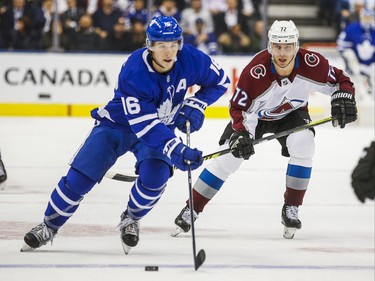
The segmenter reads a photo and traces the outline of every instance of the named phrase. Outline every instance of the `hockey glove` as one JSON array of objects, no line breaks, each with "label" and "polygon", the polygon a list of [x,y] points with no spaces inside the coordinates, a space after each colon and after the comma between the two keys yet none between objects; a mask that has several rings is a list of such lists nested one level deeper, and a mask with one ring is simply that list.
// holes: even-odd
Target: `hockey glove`
[{"label": "hockey glove", "polygon": [[252,136],[248,132],[244,130],[245,131],[235,132],[233,133],[230,138],[229,145],[232,154],[237,158],[242,158],[246,160],[247,160],[255,153],[253,144],[254,140]]},{"label": "hockey glove", "polygon": [[184,133],[186,133],[186,128],[185,124],[188,119],[191,125],[191,133],[198,131],[202,127],[204,120],[204,112],[207,106],[207,104],[203,102],[196,98],[193,97],[185,99],[182,107],[175,121],[175,124],[178,129]]},{"label": "hockey glove", "polygon": [[202,152],[197,149],[192,149],[182,143],[180,139],[174,138],[167,143],[164,148],[163,153],[167,155],[172,161],[175,166],[179,169],[183,171],[188,170],[189,161],[192,170],[196,169],[202,165],[203,161],[202,156]]},{"label": "hockey glove", "polygon": [[354,97],[350,92],[342,90],[337,90],[339,91],[334,92],[331,98],[331,115],[333,118],[332,124],[335,127],[340,124],[340,128],[344,128],[346,124],[353,122],[357,119],[357,112],[356,103]]},{"label": "hockey glove", "polygon": [[352,186],[357,197],[363,204],[366,198],[374,200],[375,194],[375,142],[373,141],[369,147],[364,149],[366,152],[365,156],[360,159],[357,165],[354,169],[351,176],[352,180]]}]

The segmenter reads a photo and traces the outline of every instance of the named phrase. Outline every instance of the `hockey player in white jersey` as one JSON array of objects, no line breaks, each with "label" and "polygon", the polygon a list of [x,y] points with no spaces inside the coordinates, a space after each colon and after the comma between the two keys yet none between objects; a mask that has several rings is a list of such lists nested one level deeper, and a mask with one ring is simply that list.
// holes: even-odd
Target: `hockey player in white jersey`
[{"label": "hockey player in white jersey", "polygon": [[[106,105],[92,110],[91,115],[95,120],[95,124],[90,134],[79,149],[71,163],[67,175],[62,177],[53,191],[44,214],[43,222],[28,232],[24,238],[25,244],[20,251],[34,250],[52,240],[58,231],[75,212],[86,194],[99,182],[120,156],[128,152],[133,153],[137,160],[135,167],[138,178],[131,189],[127,205],[121,216],[119,227],[121,240],[125,253],[129,252],[130,248],[136,246],[139,240],[140,221],[157,203],[165,190],[167,181],[173,174],[173,165],[182,170],[187,170],[189,161],[192,169],[198,168],[202,163],[202,152],[185,145],[174,133],[175,128],[186,132],[185,122],[190,121],[191,132],[199,130],[203,124],[205,108],[221,97],[226,91],[229,85],[229,80],[223,69],[208,56],[193,47],[183,44],[182,30],[174,18],[161,16],[151,19],[146,31],[146,47],[133,52],[121,68],[113,99]],[[201,86],[192,98],[185,98],[186,91],[193,85]]]},{"label": "hockey player in white jersey", "polygon": [[[241,73],[235,92],[230,101],[230,112],[231,122],[227,125],[221,138],[219,144],[223,146],[220,150],[230,147],[233,154],[227,154],[213,159],[204,169],[194,185],[193,191],[194,213],[194,221],[206,205],[217,193],[231,174],[235,173],[243,161],[249,159],[254,153],[253,141],[268,133],[277,133],[311,122],[308,110],[308,101],[310,93],[317,92],[331,96],[331,113],[335,120],[333,125],[343,128],[349,123],[357,120],[357,112],[353,84],[345,72],[333,66],[319,53],[300,49],[298,40],[299,34],[295,24],[291,21],[275,21],[268,32],[268,49],[257,53]],[[303,204],[303,199],[309,183],[315,146],[314,139],[315,131],[311,129],[293,133],[285,137],[278,138],[281,148],[281,154],[289,159],[286,171],[286,177],[284,199],[281,215],[281,220],[284,227],[284,238],[292,239],[296,230],[301,228],[301,222],[298,216],[299,206]],[[189,231],[191,223],[189,200],[175,220],[177,229],[173,236],[183,231]],[[247,183],[248,188],[265,188],[251,181]]]},{"label": "hockey player in white jersey", "polygon": [[345,63],[346,70],[351,76],[356,85],[357,97],[357,101],[362,100],[366,102],[373,100],[374,96],[375,64],[375,15],[374,11],[368,8],[363,8],[360,13],[360,18],[359,22],[355,22],[348,24],[346,28],[339,34],[337,41],[337,47]]}]

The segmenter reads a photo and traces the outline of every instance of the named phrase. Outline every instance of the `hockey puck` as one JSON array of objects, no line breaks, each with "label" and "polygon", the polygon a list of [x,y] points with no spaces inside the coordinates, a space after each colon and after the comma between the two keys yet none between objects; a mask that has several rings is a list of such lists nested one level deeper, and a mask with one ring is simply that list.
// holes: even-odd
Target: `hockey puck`
[{"label": "hockey puck", "polygon": [[145,271],[158,271],[158,266],[145,266]]}]

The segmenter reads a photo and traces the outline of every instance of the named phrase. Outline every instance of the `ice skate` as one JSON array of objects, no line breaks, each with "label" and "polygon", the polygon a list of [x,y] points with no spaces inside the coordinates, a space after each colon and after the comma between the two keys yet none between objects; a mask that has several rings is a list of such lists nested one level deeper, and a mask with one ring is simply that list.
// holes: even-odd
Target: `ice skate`
[{"label": "ice skate", "polygon": [[36,249],[42,246],[47,244],[50,240],[51,241],[51,245],[54,238],[57,233],[57,231],[49,227],[44,223],[41,223],[32,229],[25,235],[24,240],[25,244],[23,246],[20,251],[22,252],[31,251]]},{"label": "ice skate", "polygon": [[5,189],[6,185],[7,175],[4,165],[0,157],[0,190],[1,190]]},{"label": "ice skate", "polygon": [[125,211],[121,216],[121,221],[118,226],[121,232],[121,240],[123,249],[126,255],[130,252],[131,248],[136,246],[138,244],[139,238],[139,221],[133,219],[129,216],[127,211]]},{"label": "ice skate", "polygon": [[[191,227],[191,217],[190,208],[187,206],[186,206],[181,210],[180,214],[176,217],[175,222],[176,228],[171,234],[172,237],[176,237],[179,234],[183,232],[185,232],[185,233],[189,231]],[[193,210],[194,221],[198,218],[198,214],[194,211]]]},{"label": "ice skate", "polygon": [[282,222],[283,226],[284,224],[284,230],[283,237],[286,239],[293,239],[295,234],[296,230],[301,228],[302,225],[300,220],[298,218],[298,206],[293,206],[285,204],[284,203],[282,210],[282,216],[281,214]]}]

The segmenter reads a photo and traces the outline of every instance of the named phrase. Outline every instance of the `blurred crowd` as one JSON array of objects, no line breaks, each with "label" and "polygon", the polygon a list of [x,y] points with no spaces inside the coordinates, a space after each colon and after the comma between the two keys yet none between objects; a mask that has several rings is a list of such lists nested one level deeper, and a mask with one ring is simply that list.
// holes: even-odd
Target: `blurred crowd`
[{"label": "blurred crowd", "polygon": [[174,16],[183,27],[185,43],[191,44],[208,54],[254,52],[259,51],[262,47],[263,26],[259,9],[260,0],[158,0],[152,1],[153,5],[149,7],[147,0],[0,0],[0,49],[11,50],[49,50],[58,43],[59,49],[67,51],[89,51],[129,52],[144,46],[145,40],[145,30],[149,18],[155,15],[161,15]]},{"label": "blurred crowd", "polygon": [[0,49],[11,50],[49,50],[58,43],[58,47],[65,51],[90,51],[129,52],[144,46],[148,19],[155,15],[165,15],[174,16],[180,23],[185,31],[184,38],[185,42],[194,45],[208,54],[254,52],[261,50],[263,26],[259,11],[259,1],[253,0],[193,0],[187,1],[165,0],[152,0],[153,6],[149,9],[147,0],[0,0]]},{"label": "blurred crowd", "polygon": [[[261,0],[152,0],[153,6],[149,5],[147,0],[0,0],[0,50],[50,50],[57,45],[62,51],[70,51],[95,52],[99,51],[114,52],[130,52],[145,45],[145,30],[149,18],[155,15],[163,15],[174,16],[184,29],[184,42],[195,46],[210,55],[221,54],[255,53],[264,48],[264,24],[262,20]],[[319,7],[319,17],[325,20],[327,25],[335,25],[339,33],[350,21],[355,20],[357,4],[366,0],[317,0]]]},{"label": "blurred crowd", "polygon": [[353,22],[359,22],[360,18],[360,13],[362,9],[366,8],[374,10],[374,0],[319,0],[319,10],[318,17],[322,19],[326,25],[333,26],[335,27],[337,35],[343,30],[345,29],[347,25]]}]

